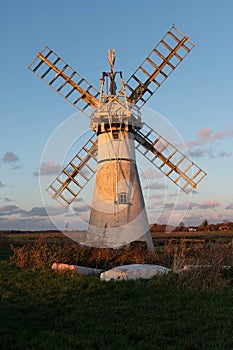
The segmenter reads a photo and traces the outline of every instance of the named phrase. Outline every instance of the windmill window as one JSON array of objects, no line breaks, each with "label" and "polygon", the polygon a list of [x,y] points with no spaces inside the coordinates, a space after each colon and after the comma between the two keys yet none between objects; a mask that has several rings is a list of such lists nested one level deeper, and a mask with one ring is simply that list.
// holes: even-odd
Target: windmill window
[{"label": "windmill window", "polygon": [[112,133],[113,139],[119,139],[119,132],[117,131],[118,132],[114,132]]},{"label": "windmill window", "polygon": [[127,204],[128,202],[128,198],[127,193],[123,192],[124,193],[119,193],[119,204]]}]

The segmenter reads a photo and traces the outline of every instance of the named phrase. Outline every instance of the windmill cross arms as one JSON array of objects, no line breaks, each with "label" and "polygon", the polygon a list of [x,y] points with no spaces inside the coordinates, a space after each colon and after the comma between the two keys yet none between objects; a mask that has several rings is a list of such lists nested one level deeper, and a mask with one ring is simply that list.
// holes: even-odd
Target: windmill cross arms
[{"label": "windmill cross arms", "polygon": [[199,182],[207,175],[204,171],[188,158],[185,154],[181,152],[164,138],[157,133],[145,123],[143,123],[142,129],[136,131],[135,135],[136,145],[136,149],[143,155],[155,166],[160,170],[173,182],[186,193],[189,193],[192,189],[196,188]]},{"label": "windmill cross arms", "polygon": [[98,162],[97,158],[98,146],[98,142],[96,134],[92,132],[92,135],[85,144],[80,150],[72,159],[69,163],[61,172],[51,184],[47,189],[47,191],[51,196],[52,198],[57,200],[62,206],[66,207],[71,204],[81,191],[91,179],[95,173],[97,169]]},{"label": "windmill cross arms", "polygon": [[80,110],[86,115],[88,116],[90,115],[84,111],[89,107],[95,108],[98,103],[99,92],[85,79],[78,73],[74,70],[63,60],[53,51],[46,46],[42,51],[38,53],[36,57],[33,61],[28,67],[28,68],[67,100],[74,106]]},{"label": "windmill cross arms", "polygon": [[171,28],[137,69],[125,84],[127,98],[130,103],[136,104],[140,109],[156,91],[168,77],[182,61],[195,45],[192,42],[188,40],[188,36],[184,36],[174,25]]}]

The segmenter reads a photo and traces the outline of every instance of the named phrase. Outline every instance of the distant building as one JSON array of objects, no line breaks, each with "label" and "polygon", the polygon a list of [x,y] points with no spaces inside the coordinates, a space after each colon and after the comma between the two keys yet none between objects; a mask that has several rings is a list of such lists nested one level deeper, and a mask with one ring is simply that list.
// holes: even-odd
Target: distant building
[{"label": "distant building", "polygon": [[197,228],[193,227],[188,227],[188,231],[191,232],[196,232],[197,230]]},{"label": "distant building", "polygon": [[229,231],[230,229],[230,227],[228,225],[224,224],[222,225],[220,225],[219,228],[220,231]]}]

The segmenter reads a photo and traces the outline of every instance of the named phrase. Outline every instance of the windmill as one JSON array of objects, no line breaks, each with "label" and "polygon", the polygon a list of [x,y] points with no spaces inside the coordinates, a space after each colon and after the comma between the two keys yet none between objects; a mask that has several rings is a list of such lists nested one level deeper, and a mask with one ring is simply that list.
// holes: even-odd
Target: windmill
[{"label": "windmill", "polygon": [[[90,119],[90,127],[92,134],[79,151],[49,186],[47,190],[51,196],[61,204],[66,207],[72,203],[96,173],[95,184],[86,243],[99,247],[116,247],[135,240],[146,241],[149,249],[153,250],[153,243],[150,232],[136,161],[136,150],[156,167],[177,186],[186,193],[192,191],[207,174],[177,148],[143,121],[141,117],[141,109],[145,104],[194,47],[193,43],[173,25],[142,63],[125,83],[121,72],[116,72],[114,68],[115,58],[115,50],[108,50],[109,72],[104,72],[100,80],[100,90],[95,89],[90,83],[74,70],[53,51],[46,46],[36,57],[28,68]],[[120,87],[117,93],[116,79],[120,82]]]}]

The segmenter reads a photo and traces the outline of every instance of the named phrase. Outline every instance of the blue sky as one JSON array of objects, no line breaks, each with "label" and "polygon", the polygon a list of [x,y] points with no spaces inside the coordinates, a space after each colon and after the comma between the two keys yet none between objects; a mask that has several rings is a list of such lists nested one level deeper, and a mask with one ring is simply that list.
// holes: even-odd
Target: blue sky
[{"label": "blue sky", "polygon": [[[63,213],[53,202],[43,203],[44,192],[41,197],[38,173],[40,169],[42,153],[54,130],[76,112],[75,108],[48,87],[26,68],[45,45],[50,47],[76,70],[98,88],[101,71],[108,69],[107,56],[107,48],[116,48],[116,68],[123,71],[125,81],[130,76],[145,57],[173,24],[185,34],[189,36],[196,46],[184,61],[150,100],[147,106],[161,115],[171,123],[173,128],[188,145],[192,160],[205,170],[208,174],[191,198],[180,196],[178,206],[171,214],[171,208],[174,201],[176,188],[168,186],[159,173],[151,169],[150,164],[141,165],[139,157],[139,164],[146,200],[150,222],[166,222],[168,217],[175,219],[176,224],[180,219],[187,224],[200,224],[206,217],[210,222],[233,221],[233,193],[232,189],[233,157],[233,112],[232,83],[233,29],[232,22],[233,4],[230,0],[226,1],[178,1],[120,0],[115,2],[103,1],[41,1],[36,3],[24,0],[4,2],[0,6],[1,63],[0,67],[1,79],[0,89],[1,95],[0,113],[1,123],[0,154],[0,229],[22,229],[34,230],[50,228],[51,224],[43,207],[49,205],[53,217],[59,221],[62,226],[69,215]],[[88,128],[88,120],[83,116],[77,115],[77,138]],[[42,182],[48,185],[55,174],[55,170],[48,165]],[[71,223],[75,226],[75,220],[80,219],[86,204],[85,198],[79,205],[80,212]],[[149,123],[156,131],[158,126],[151,118]],[[143,183],[146,173],[149,186]],[[90,197],[91,187],[84,197]]]}]

